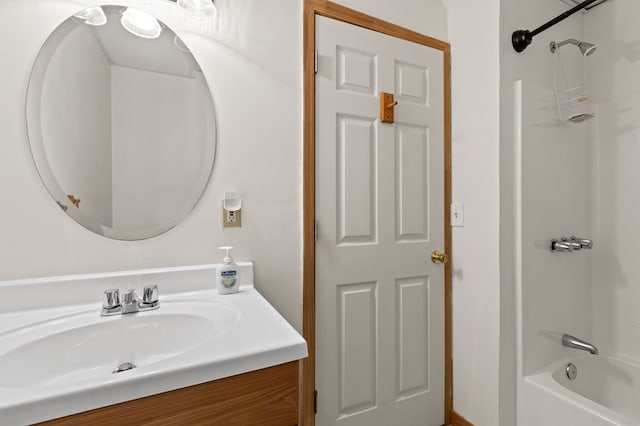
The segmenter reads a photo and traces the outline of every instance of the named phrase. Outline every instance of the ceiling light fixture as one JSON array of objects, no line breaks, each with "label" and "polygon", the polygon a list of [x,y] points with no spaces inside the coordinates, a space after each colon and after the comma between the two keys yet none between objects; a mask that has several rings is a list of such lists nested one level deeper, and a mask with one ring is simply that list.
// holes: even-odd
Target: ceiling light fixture
[{"label": "ceiling light fixture", "polygon": [[141,38],[154,39],[159,37],[162,31],[160,24],[156,18],[144,12],[130,8],[126,8],[122,14],[121,23],[124,28],[129,32]]},{"label": "ceiling light fixture", "polygon": [[212,0],[176,0],[178,5],[188,12],[189,12],[192,17],[200,19],[210,19],[214,18],[217,14],[217,10]]},{"label": "ceiling light fixture", "polygon": [[84,20],[84,23],[95,26],[99,26],[103,25],[107,23],[107,18],[103,10],[100,6],[95,6],[83,10],[73,15],[75,17]]}]

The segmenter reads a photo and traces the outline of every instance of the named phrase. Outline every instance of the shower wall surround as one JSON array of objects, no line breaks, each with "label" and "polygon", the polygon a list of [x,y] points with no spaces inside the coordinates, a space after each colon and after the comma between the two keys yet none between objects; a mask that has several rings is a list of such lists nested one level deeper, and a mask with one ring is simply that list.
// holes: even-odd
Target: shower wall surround
[{"label": "shower wall surround", "polygon": [[593,340],[602,350],[624,358],[640,361],[640,319],[638,314],[640,303],[640,267],[637,242],[640,238],[640,196],[638,189],[640,174],[640,37],[636,20],[640,13],[640,4],[633,0],[615,0],[599,8],[598,13],[586,15],[585,37],[598,46],[595,60],[586,62],[587,80],[593,100],[598,109],[598,118],[592,127],[591,140],[593,156],[592,167],[592,179],[593,237],[597,243],[594,247],[592,266],[593,282]]},{"label": "shower wall surround", "polygon": [[[503,300],[501,314],[504,318],[501,336],[511,333],[516,336],[516,357],[505,351],[501,356],[504,362],[515,363],[516,381],[518,388],[518,425],[527,426],[526,405],[523,399],[522,377],[566,356],[569,350],[561,345],[560,337],[564,332],[591,340],[591,274],[589,269],[591,252],[583,251],[568,255],[549,252],[550,238],[567,235],[591,236],[589,123],[564,123],[559,120],[553,92],[553,56],[549,50],[549,42],[583,37],[584,14],[579,13],[537,36],[526,51],[518,54],[512,48],[509,36],[515,28],[533,28],[568,9],[560,0],[501,0],[502,41],[501,59],[501,281]],[[562,49],[562,61],[566,72],[577,85],[583,82],[584,62],[592,61],[602,50],[585,59],[577,49]],[[514,124],[514,116],[521,110],[522,125],[518,129]],[[522,89],[522,98],[516,99],[516,80]],[[514,306],[515,299],[515,312],[509,312],[508,306]]]}]

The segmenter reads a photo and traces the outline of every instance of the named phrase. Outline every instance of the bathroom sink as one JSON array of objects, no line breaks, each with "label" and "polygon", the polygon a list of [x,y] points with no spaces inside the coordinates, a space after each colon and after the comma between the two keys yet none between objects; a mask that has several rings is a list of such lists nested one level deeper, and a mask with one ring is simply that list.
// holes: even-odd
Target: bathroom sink
[{"label": "bathroom sink", "polygon": [[[97,309],[72,314],[25,326],[0,335],[3,345],[0,351],[0,388],[24,388],[36,386],[54,386],[61,383],[68,384],[85,381],[99,381],[106,382],[114,379],[114,374],[131,374],[130,370],[134,368],[149,369],[161,361],[184,355],[227,332],[239,321],[240,311],[232,305],[219,302],[204,303],[192,300],[177,302],[167,302],[158,310],[114,317],[101,317]],[[126,364],[127,371],[117,371],[122,364]]]},{"label": "bathroom sink", "polygon": [[[2,425],[31,424],[237,375],[297,360],[307,356],[306,342],[253,286],[253,263],[239,261],[241,286],[238,294],[220,295],[214,288],[216,264],[21,280],[0,282],[0,421]],[[142,288],[148,284],[157,285],[160,296],[159,309],[112,316],[101,316],[103,292],[107,289]]]}]

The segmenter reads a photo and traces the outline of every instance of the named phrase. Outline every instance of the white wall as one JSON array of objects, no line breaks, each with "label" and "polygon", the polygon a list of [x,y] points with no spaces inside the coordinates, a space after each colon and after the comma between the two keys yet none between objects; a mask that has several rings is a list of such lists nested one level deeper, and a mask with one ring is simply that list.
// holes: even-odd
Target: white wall
[{"label": "white wall", "polygon": [[617,0],[603,5],[587,15],[585,26],[585,40],[597,44],[597,50],[587,61],[587,80],[592,96],[598,107],[598,117],[592,128],[593,170],[593,235],[594,243],[592,269],[593,277],[593,340],[601,351],[640,361],[640,318],[638,307],[640,296],[640,265],[637,258],[637,242],[640,238],[638,219],[640,215],[640,198],[637,190],[640,177],[640,61],[640,34],[638,30],[637,19],[640,14],[640,4],[634,0]]},{"label": "white wall", "polygon": [[453,228],[453,313],[454,409],[477,426],[499,425],[499,391],[498,380],[500,372],[499,353],[500,286],[499,265],[499,138],[499,1],[447,0],[449,35],[452,51],[453,133],[452,138],[453,202],[464,203],[464,228]]},{"label": "white wall", "polygon": [[[502,0],[501,23],[501,175],[501,234],[503,310],[502,332],[504,340],[517,333],[519,343],[517,372],[518,382],[524,376],[572,352],[561,346],[560,337],[566,332],[588,340],[591,336],[590,320],[591,290],[589,267],[590,252],[585,251],[569,254],[554,254],[549,251],[550,238],[590,235],[590,224],[588,124],[560,123],[553,94],[553,56],[549,50],[549,42],[572,38],[581,39],[583,34],[583,16],[577,14],[534,38],[533,45],[518,55],[511,46],[510,34],[517,29],[533,29],[568,9],[565,4],[556,0],[532,2],[525,0]],[[576,85],[582,83],[584,65],[582,57],[573,45],[560,50],[567,74]],[[514,135],[514,111],[522,107],[522,128],[521,163],[514,160],[518,142]],[[522,80],[523,96],[521,107],[514,105],[514,80]],[[518,400],[518,425],[526,425],[523,400]],[[515,313],[509,309],[519,291],[522,302]],[[513,354],[503,347],[503,361],[513,365]],[[520,200],[521,215],[514,215],[515,203]],[[522,270],[520,276],[513,265],[520,262]],[[514,233],[515,226],[521,226],[521,236]],[[520,325],[519,331],[508,323]],[[522,287],[515,288],[519,280]]]}]

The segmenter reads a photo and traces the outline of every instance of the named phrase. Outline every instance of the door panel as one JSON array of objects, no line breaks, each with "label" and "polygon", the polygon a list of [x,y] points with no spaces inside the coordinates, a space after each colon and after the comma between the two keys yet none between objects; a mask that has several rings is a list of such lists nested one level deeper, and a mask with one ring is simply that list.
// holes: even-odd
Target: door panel
[{"label": "door panel", "polygon": [[338,245],[376,243],[377,193],[375,185],[375,178],[377,174],[375,121],[370,118],[349,116],[338,113],[337,122],[338,133],[337,140],[337,181],[338,189],[337,202],[338,222]]},{"label": "door panel", "polygon": [[340,387],[339,397],[340,401],[339,415],[344,416],[359,412],[374,407],[376,403],[376,370],[377,366],[376,357],[377,335],[376,329],[377,319],[377,303],[376,292],[377,282],[346,284],[338,286],[339,320],[339,345],[340,363],[339,367]]},{"label": "door panel", "polygon": [[372,96],[377,96],[377,74],[376,55],[372,53],[358,50],[341,46],[337,46],[337,87],[340,90],[351,91],[366,94]]},{"label": "door panel", "polygon": [[396,295],[397,329],[396,334],[397,342],[396,349],[397,371],[397,393],[396,398],[405,398],[415,396],[429,391],[429,307],[429,276],[396,279]]},{"label": "door panel", "polygon": [[429,107],[429,95],[428,91],[429,85],[429,68],[421,65],[395,60],[395,91],[398,100],[402,100],[408,102],[410,102]]},{"label": "door panel", "polygon": [[397,231],[396,242],[405,241],[428,241],[428,210],[429,186],[428,171],[429,133],[428,128],[420,126],[411,126],[399,123],[396,127],[395,141],[395,191],[397,199],[395,200],[396,212],[396,227]]},{"label": "door panel", "polygon": [[[443,55],[441,51],[326,18],[316,16],[316,41],[319,71],[316,77],[316,215],[318,222],[318,242],[316,248],[316,383],[318,390],[317,425],[442,425],[444,419],[444,266],[431,264],[430,252],[444,249],[444,104]],[[394,93],[398,104],[395,108],[396,123],[379,123],[379,91]]]}]

